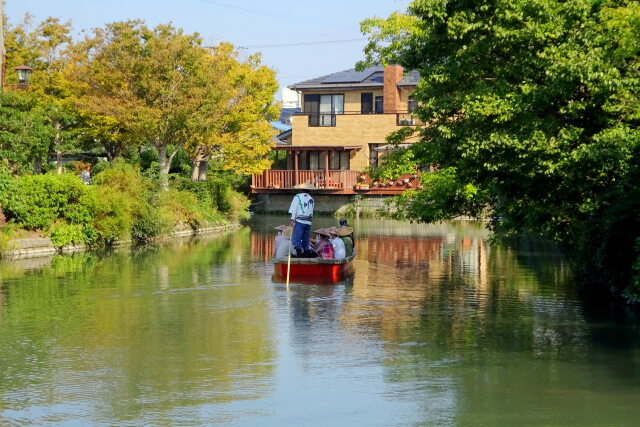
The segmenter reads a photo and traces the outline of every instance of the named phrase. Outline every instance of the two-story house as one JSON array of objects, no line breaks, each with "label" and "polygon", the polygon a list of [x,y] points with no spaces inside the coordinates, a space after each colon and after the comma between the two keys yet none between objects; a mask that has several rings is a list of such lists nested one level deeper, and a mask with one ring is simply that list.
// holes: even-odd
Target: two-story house
[{"label": "two-story house", "polygon": [[347,70],[301,82],[288,87],[301,94],[302,111],[290,117],[292,129],[280,135],[281,143],[275,147],[280,160],[281,170],[271,169],[260,175],[255,175],[252,180],[253,193],[270,192],[291,188],[297,184],[307,182],[330,194],[356,194],[355,184],[359,174],[368,166],[377,166],[381,155],[386,149],[385,137],[402,126],[419,124],[411,114],[416,105],[412,97],[420,75],[415,71],[405,72],[400,65],[384,66],[374,66],[361,71]]}]

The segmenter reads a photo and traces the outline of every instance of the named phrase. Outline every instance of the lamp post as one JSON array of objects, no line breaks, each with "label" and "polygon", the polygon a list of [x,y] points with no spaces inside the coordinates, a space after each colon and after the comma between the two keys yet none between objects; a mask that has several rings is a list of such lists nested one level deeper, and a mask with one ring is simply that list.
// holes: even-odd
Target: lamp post
[{"label": "lamp post", "polygon": [[6,55],[4,39],[4,21],[3,0],[0,0],[0,93],[4,93],[4,89],[6,66]]},{"label": "lamp post", "polygon": [[25,65],[21,65],[13,68],[17,72],[18,78],[18,82],[17,87],[23,89],[27,89],[29,86],[29,81],[30,75],[33,70],[32,68]]}]

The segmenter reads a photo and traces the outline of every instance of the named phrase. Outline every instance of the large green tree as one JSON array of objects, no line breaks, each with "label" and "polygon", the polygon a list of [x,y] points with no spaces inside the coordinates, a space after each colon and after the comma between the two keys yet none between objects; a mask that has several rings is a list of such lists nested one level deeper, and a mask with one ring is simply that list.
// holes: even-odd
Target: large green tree
[{"label": "large green tree", "polygon": [[8,93],[0,96],[0,158],[9,163],[15,170],[26,171],[33,165],[35,172],[39,172],[42,166],[46,161],[50,152],[55,133],[54,128],[50,127],[50,122],[47,118],[47,111],[30,96],[18,93]]},{"label": "large green tree", "polygon": [[34,172],[39,173],[42,165],[48,160],[49,155],[56,153],[58,166],[58,173],[62,173],[62,154],[78,150],[75,128],[78,124],[78,118],[69,100],[68,82],[64,80],[62,69],[67,66],[68,48],[71,42],[71,26],[69,22],[62,23],[56,18],[48,18],[34,26],[30,15],[26,15],[23,21],[15,25],[9,25],[7,33],[7,61],[9,70],[18,65],[27,65],[34,68],[28,90],[15,87],[16,81],[16,73],[9,73],[7,77],[8,88],[13,94],[2,99],[2,108],[4,112],[2,128],[5,138],[1,141],[6,158],[18,161],[22,164],[27,160],[33,162]]},{"label": "large green tree", "polygon": [[188,35],[169,25],[162,25],[150,30],[140,21],[128,21],[110,24],[95,30],[93,35],[72,48],[74,57],[66,72],[66,77],[73,83],[73,89],[77,98],[76,106],[94,119],[105,116],[114,118],[127,132],[130,142],[139,143],[145,142],[154,146],[158,153],[163,185],[167,186],[167,175],[178,146],[184,141],[185,124],[190,112],[192,83],[200,56],[200,38],[196,35]]},{"label": "large green tree", "polygon": [[194,90],[192,98],[196,105],[187,122],[188,137],[183,146],[193,161],[192,180],[206,180],[206,166],[210,159],[220,160],[223,168],[245,174],[259,173],[270,166],[266,156],[271,149],[271,139],[276,135],[268,120],[276,119],[280,111],[273,99],[278,87],[274,71],[260,63],[260,56],[252,56],[243,61],[239,60],[237,51],[229,43],[221,43],[205,55],[198,83]]},{"label": "large green tree", "polygon": [[[173,158],[180,148],[185,148],[198,166],[216,152],[226,156],[224,148],[237,139],[232,134],[243,134],[256,126],[272,113],[275,80],[271,71],[271,83],[253,86],[254,81],[247,78],[248,84],[240,84],[244,75],[238,70],[253,63],[238,63],[231,45],[223,45],[212,52],[202,46],[202,41],[198,34],[189,35],[171,25],[165,25],[149,28],[141,21],[129,21],[110,24],[95,30],[92,36],[73,47],[73,59],[65,74],[71,82],[77,100],[75,105],[94,123],[99,123],[102,129],[97,136],[113,136],[106,139],[113,147],[120,148],[124,142],[130,148],[140,144],[151,144],[158,154],[162,187],[167,188],[169,172]],[[244,149],[249,152],[257,151],[255,162],[259,161],[269,138],[264,137],[258,141],[244,138]],[[265,94],[264,86],[273,90],[269,94],[254,98],[253,116],[240,115],[253,90]],[[251,76],[265,72],[261,67],[253,66]]]},{"label": "large green tree", "polygon": [[507,232],[526,232],[546,235],[567,245],[575,256],[577,269],[584,281],[626,296],[632,301],[638,301],[640,286],[638,255],[640,251],[640,133],[638,129],[640,77],[640,7],[636,1],[620,0],[414,0],[406,14],[397,13],[386,19],[368,19],[361,24],[371,41],[365,50],[368,62],[396,62],[421,72],[422,78],[415,95],[421,103],[418,114],[428,125],[420,130],[422,138],[411,150],[422,163],[438,166],[438,171],[424,177],[424,191],[407,193],[400,201],[407,217],[427,221],[441,220],[461,214],[475,215],[488,211],[495,228]]}]

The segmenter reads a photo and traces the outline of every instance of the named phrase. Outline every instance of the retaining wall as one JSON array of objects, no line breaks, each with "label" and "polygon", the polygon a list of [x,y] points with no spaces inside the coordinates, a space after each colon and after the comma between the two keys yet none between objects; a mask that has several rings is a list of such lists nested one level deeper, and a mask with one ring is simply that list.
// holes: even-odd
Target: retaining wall
[{"label": "retaining wall", "polygon": [[[15,239],[10,241],[7,248],[0,252],[0,258],[7,259],[14,259],[40,257],[50,256],[61,253],[70,253],[87,250],[87,246],[81,245],[66,246],[61,248],[55,247],[50,239],[46,237],[39,237],[37,238],[31,238]],[[185,226],[176,230],[168,235],[159,237],[153,240],[158,241],[175,238],[195,236],[197,235],[221,232],[240,227],[238,223],[221,226],[200,228],[195,230],[190,227]],[[132,240],[119,240],[111,244],[112,247],[127,246],[132,244]]]},{"label": "retaining wall", "polygon": [[[375,211],[388,209],[384,202],[387,199],[393,196],[383,195],[363,195],[359,196],[353,195],[334,195],[312,194],[315,201],[315,205],[314,212],[322,214],[333,214],[338,211],[344,210],[352,202],[356,199],[361,209]],[[252,208],[255,213],[287,213],[294,195],[290,194],[278,194],[271,193],[267,194],[255,194]]]}]

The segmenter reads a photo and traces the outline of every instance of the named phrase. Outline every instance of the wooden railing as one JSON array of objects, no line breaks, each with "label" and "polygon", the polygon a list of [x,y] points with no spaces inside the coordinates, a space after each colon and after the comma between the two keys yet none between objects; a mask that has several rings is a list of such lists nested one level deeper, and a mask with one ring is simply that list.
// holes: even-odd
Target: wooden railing
[{"label": "wooden railing", "polygon": [[325,113],[309,113],[301,112],[292,114],[295,116],[308,116],[308,122],[305,124],[309,127],[338,127],[337,120],[340,121],[340,116],[355,116],[355,115],[371,117],[387,117],[395,115],[395,121],[397,126],[422,126],[426,123],[416,117],[415,117],[413,113],[406,111],[399,111],[391,113],[377,113],[373,112],[364,114],[358,111],[345,111],[339,114]]},{"label": "wooden railing", "polygon": [[356,183],[359,172],[350,170],[329,170],[328,174],[323,170],[301,170],[297,171],[297,177],[295,170],[268,170],[260,175],[252,175],[252,188],[257,189],[291,189],[297,184],[301,184],[307,182],[321,189],[352,189]]}]

